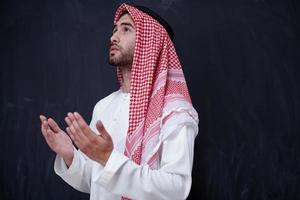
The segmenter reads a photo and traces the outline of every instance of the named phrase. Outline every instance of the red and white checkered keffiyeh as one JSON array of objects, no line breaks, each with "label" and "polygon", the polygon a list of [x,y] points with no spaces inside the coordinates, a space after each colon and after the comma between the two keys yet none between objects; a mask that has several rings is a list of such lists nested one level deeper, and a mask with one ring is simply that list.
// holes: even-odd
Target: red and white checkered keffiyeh
[{"label": "red and white checkered keffiyeh", "polygon": [[[159,140],[160,131],[165,122],[171,117],[174,112],[180,110],[187,113],[197,120],[197,113],[193,108],[181,66],[173,44],[166,31],[161,24],[150,16],[134,7],[124,3],[117,9],[114,20],[115,25],[123,12],[126,11],[130,14],[134,22],[136,29],[136,40],[132,68],[132,75],[130,93],[129,127],[126,142],[126,146],[124,154],[138,164],[147,163],[153,169],[157,168],[159,158],[157,144]],[[118,79],[121,85],[122,77],[122,72],[118,67]]]}]

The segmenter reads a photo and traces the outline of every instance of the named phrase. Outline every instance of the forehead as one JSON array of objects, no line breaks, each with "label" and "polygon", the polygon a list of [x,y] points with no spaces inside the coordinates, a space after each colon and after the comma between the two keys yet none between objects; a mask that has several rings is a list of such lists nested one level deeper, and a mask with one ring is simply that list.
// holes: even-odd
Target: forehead
[{"label": "forehead", "polygon": [[117,22],[117,25],[121,24],[127,22],[125,23],[129,23],[133,25],[134,25],[134,23],[132,17],[127,13],[123,15],[122,15]]}]

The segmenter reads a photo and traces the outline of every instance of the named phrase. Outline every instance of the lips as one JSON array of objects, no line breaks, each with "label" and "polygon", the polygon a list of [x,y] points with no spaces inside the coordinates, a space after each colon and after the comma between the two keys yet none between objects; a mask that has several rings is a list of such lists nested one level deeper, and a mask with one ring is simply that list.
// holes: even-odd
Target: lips
[{"label": "lips", "polygon": [[115,55],[118,50],[119,52],[119,48],[116,46],[114,45],[110,47],[110,53],[109,51],[110,56],[114,56]]},{"label": "lips", "polygon": [[117,46],[111,46],[110,51],[118,51],[119,50]]}]

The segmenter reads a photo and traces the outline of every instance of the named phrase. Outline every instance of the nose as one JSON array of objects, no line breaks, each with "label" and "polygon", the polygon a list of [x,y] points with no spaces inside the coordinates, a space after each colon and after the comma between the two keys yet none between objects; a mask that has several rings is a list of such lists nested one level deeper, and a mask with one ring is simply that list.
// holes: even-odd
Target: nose
[{"label": "nose", "polygon": [[118,31],[114,32],[116,33],[113,33],[110,39],[111,43],[118,43],[120,39],[119,38]]}]

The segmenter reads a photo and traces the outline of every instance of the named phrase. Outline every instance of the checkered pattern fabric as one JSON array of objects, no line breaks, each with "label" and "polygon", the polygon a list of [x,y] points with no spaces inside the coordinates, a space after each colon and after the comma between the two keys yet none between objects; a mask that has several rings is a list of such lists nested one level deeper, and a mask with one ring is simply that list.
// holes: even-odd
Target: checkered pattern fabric
[{"label": "checkered pattern fabric", "polygon": [[[159,160],[157,144],[159,140],[160,131],[166,121],[175,113],[180,110],[187,113],[197,119],[197,113],[193,108],[186,83],[180,63],[173,44],[166,31],[161,24],[150,16],[134,7],[124,3],[117,9],[114,20],[115,25],[123,12],[126,11],[130,14],[134,22],[136,29],[136,40],[132,68],[132,75],[130,93],[129,127],[126,142],[126,146],[124,154],[138,164],[144,163],[148,163],[153,169],[158,167]],[[119,67],[117,73],[120,85],[122,81],[122,73]]]},{"label": "checkered pattern fabric", "polygon": [[[130,14],[134,22],[136,29],[136,38],[132,68],[132,75],[130,93],[129,127],[126,139],[125,150],[124,154],[138,164],[147,163],[153,169],[158,168],[159,162],[159,157],[158,153],[159,147],[159,137],[160,131],[165,123],[169,119],[177,112],[183,112],[187,113],[198,122],[198,117],[196,112],[193,108],[186,83],[180,63],[173,44],[166,31],[161,24],[150,16],[134,7],[124,3],[117,9],[114,20],[115,25],[123,12],[126,11]],[[117,75],[120,85],[122,82],[122,72],[118,66]],[[122,199],[128,199],[123,196]]]}]

